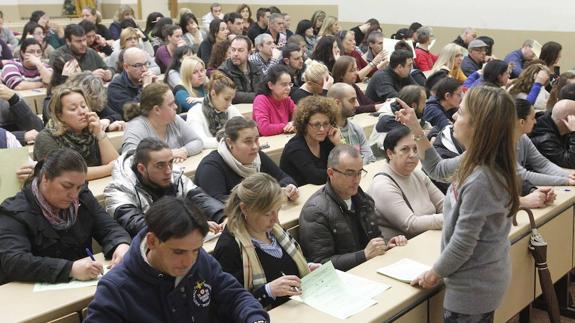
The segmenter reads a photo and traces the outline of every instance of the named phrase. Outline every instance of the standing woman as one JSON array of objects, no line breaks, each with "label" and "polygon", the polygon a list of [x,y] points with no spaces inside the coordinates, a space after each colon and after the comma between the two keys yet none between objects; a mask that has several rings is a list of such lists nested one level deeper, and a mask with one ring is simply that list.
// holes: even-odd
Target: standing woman
[{"label": "standing woman", "polygon": [[202,42],[206,37],[205,32],[199,29],[199,25],[197,19],[194,14],[190,13],[186,13],[181,16],[179,24],[180,27],[184,33],[183,38],[187,45],[193,48],[194,52],[197,53]]},{"label": "standing woman", "polygon": [[[186,122],[194,129],[202,140],[205,148],[218,148],[218,142],[216,136],[224,127],[227,121],[236,116],[242,116],[238,109],[230,104],[236,93],[236,84],[223,73],[219,71],[215,71],[212,75],[211,81],[205,85],[205,94],[200,99],[200,104],[195,105],[188,110]],[[203,66],[203,62],[197,58],[194,58],[196,66]],[[205,78],[205,69],[203,73]]]},{"label": "standing woman", "polygon": [[195,104],[203,102],[206,95],[207,89],[208,79],[206,75],[206,70],[203,61],[194,56],[192,57],[185,57],[182,61],[180,68],[181,74],[180,72],[181,82],[173,88],[174,95],[179,108],[178,110],[182,112],[188,112]]},{"label": "standing woman", "polygon": [[210,23],[209,28],[209,32],[207,38],[200,45],[197,55],[199,57],[209,66],[208,62],[209,62],[212,51],[212,49],[216,44],[227,40],[229,32],[227,25],[224,21],[218,18],[214,18]]},{"label": "standing woman", "polygon": [[124,117],[128,121],[123,140],[122,149],[123,153],[134,150],[142,139],[149,137],[157,138],[167,143],[172,150],[175,162],[182,162],[190,156],[200,153],[203,148],[202,142],[196,133],[176,112],[177,106],[173,95],[168,85],[161,83],[152,83],[143,89],[141,96],[140,104],[134,103],[124,109]]},{"label": "standing woman", "polygon": [[445,277],[444,322],[493,322],[494,312],[501,303],[511,278],[510,242],[508,238],[513,216],[518,210],[520,189],[516,171],[516,125],[517,119],[513,99],[501,89],[481,86],[470,89],[466,95],[454,126],[454,134],[466,149],[460,164],[441,159],[425,135],[412,108],[405,106],[395,116],[412,130],[424,170],[432,177],[444,179],[456,173],[446,195],[444,206],[444,221],[441,246],[441,254],[431,269],[412,281],[413,285],[430,288],[438,284],[441,279]]},{"label": "standing woman", "polygon": [[285,65],[278,64],[271,67],[268,71],[265,78],[261,84],[259,92],[253,102],[253,119],[257,122],[259,131],[262,136],[271,136],[286,133],[291,133],[295,131],[291,120],[296,107],[294,101],[289,97],[292,85],[289,71]]},{"label": "standing woman", "polygon": [[222,266],[222,270],[231,274],[248,290],[259,300],[262,306],[271,308],[284,303],[289,300],[289,296],[301,294],[300,283],[301,278],[320,265],[307,263],[299,245],[279,223],[278,213],[285,200],[285,195],[275,179],[266,174],[257,173],[248,177],[235,187],[226,204],[225,210],[228,220],[225,230],[219,239],[214,251],[214,256]]},{"label": "standing woman", "polygon": [[251,8],[246,4],[241,4],[236,11],[237,12],[242,16],[243,22],[242,21],[243,30],[242,34],[247,36],[247,32],[251,26],[254,22],[252,15]]},{"label": "standing woman", "polygon": [[79,88],[68,88],[65,84],[53,89],[50,104],[50,110],[51,118],[36,138],[33,154],[34,160],[40,161],[44,159],[52,152],[61,148],[69,148],[79,152],[86,162],[87,166],[87,180],[95,179],[110,176],[114,161],[118,158],[118,153],[102,128],[98,115],[90,109],[86,102],[84,94]]}]

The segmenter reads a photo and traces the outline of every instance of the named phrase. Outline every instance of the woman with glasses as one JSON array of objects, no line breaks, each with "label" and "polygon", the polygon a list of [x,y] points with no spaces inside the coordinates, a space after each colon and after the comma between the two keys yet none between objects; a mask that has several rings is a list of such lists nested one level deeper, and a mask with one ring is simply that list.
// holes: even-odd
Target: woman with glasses
[{"label": "woman with glasses", "polygon": [[237,115],[226,122],[223,137],[219,142],[217,149],[206,156],[200,163],[195,174],[194,182],[210,195],[223,202],[227,200],[233,188],[249,176],[256,173],[266,173],[278,181],[288,199],[295,200],[299,197],[298,189],[294,180],[280,169],[260,148],[259,141],[259,135],[256,123],[252,120],[245,119]]},{"label": "woman with glasses", "polygon": [[376,217],[383,236],[388,237],[399,235],[404,235],[409,239],[428,230],[441,230],[443,222],[443,205],[444,195],[431,181],[427,175],[420,169],[416,169],[419,161],[417,153],[417,148],[411,132],[407,127],[400,125],[389,132],[385,138],[383,145],[387,162],[374,178],[368,194],[375,200]]},{"label": "woman with glasses", "polygon": [[123,29],[118,42],[114,44],[114,51],[106,60],[107,66],[114,69],[116,73],[120,73],[123,69],[122,64],[120,61],[120,54],[128,48],[137,47],[145,51],[148,55],[148,71],[151,71],[158,76],[161,72],[153,57],[153,49],[148,39],[143,37],[144,34],[138,28],[128,27]]},{"label": "woman with glasses", "polygon": [[326,96],[328,90],[334,82],[327,68],[322,62],[311,60],[307,62],[303,76],[304,84],[300,87],[291,92],[291,98],[296,105],[303,98],[314,95]]},{"label": "woman with glasses", "polygon": [[45,30],[42,26],[35,22],[29,21],[24,27],[22,35],[20,39],[19,45],[14,48],[13,53],[14,57],[19,57],[20,50],[20,46],[25,39],[30,38],[34,38],[40,45],[42,49],[42,59],[46,61],[50,58],[55,49],[51,45],[47,43],[46,38]]},{"label": "woman with glasses", "polygon": [[334,108],[337,104],[334,99],[317,96],[312,96],[302,100],[298,106],[294,119],[295,136],[289,140],[283,150],[280,162],[280,168],[293,178],[299,186],[310,184],[320,185],[325,183],[327,179],[327,157],[334,146],[341,143],[341,134],[336,125],[336,115]]},{"label": "woman with glasses", "polygon": [[293,133],[295,130],[291,121],[296,107],[294,102],[289,95],[293,85],[289,71],[285,65],[277,64],[270,68],[260,86],[259,92],[253,102],[253,119],[257,122],[260,135],[265,136],[271,136],[286,133]]},{"label": "woman with glasses", "polygon": [[20,61],[11,61],[3,66],[1,75],[3,83],[12,89],[17,90],[26,90],[45,87],[50,82],[52,75],[52,68],[48,65],[42,62],[42,48],[35,38],[25,38],[20,45]]}]

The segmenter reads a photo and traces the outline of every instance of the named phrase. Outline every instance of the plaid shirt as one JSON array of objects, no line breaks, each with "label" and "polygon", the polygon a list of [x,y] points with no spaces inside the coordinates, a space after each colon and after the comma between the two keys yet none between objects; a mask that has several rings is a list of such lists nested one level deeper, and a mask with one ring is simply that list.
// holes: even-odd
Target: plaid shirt
[{"label": "plaid shirt", "polygon": [[261,56],[258,52],[254,53],[249,56],[249,61],[254,64],[257,68],[261,70],[263,74],[266,74],[270,67],[271,67],[281,61],[277,58],[272,57],[266,62]]}]

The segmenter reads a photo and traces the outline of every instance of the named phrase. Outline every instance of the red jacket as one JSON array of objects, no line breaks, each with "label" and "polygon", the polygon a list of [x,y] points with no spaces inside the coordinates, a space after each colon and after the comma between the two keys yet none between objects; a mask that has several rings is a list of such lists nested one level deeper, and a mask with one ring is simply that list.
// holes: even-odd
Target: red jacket
[{"label": "red jacket", "polygon": [[420,71],[424,72],[432,69],[433,65],[434,65],[438,58],[439,57],[431,53],[427,50],[417,47],[415,50],[416,56],[415,60],[415,64]]}]

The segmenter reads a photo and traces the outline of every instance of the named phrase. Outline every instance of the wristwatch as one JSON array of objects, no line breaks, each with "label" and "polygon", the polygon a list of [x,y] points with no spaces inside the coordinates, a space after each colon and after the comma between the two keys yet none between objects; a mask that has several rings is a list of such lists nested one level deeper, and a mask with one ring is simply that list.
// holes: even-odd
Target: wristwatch
[{"label": "wristwatch", "polygon": [[418,142],[424,139],[425,138],[425,134],[423,134],[415,135],[414,133],[413,138],[415,142]]}]

